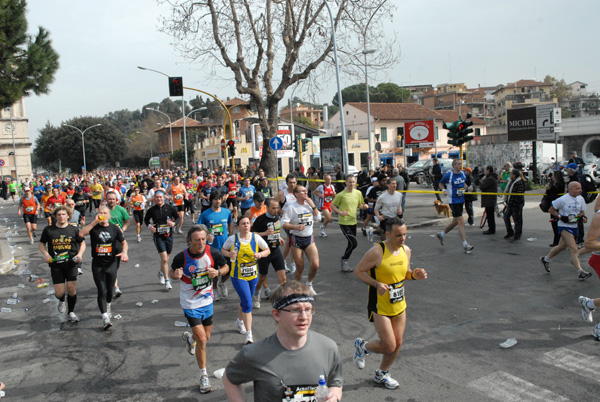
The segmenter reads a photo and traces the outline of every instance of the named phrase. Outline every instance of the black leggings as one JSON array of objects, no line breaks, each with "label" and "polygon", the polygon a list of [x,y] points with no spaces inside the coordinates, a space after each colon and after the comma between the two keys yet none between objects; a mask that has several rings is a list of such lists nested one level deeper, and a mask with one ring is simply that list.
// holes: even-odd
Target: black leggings
[{"label": "black leggings", "polygon": [[339,224],[340,228],[342,232],[346,238],[348,243],[344,254],[342,258],[348,260],[353,252],[357,247],[357,241],[356,236],[357,230],[356,225],[343,225]]},{"label": "black leggings", "polygon": [[106,266],[101,265],[94,261],[92,261],[92,270],[94,281],[97,287],[98,293],[97,300],[100,311],[104,314],[107,310],[107,303],[111,303],[117,277],[117,267],[118,269],[117,258],[110,265]]}]

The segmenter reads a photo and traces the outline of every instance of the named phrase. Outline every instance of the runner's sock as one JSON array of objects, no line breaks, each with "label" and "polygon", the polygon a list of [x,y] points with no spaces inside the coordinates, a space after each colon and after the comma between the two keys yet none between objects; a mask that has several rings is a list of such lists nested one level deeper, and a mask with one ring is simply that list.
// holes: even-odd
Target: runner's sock
[{"label": "runner's sock", "polygon": [[466,239],[465,242],[464,240],[462,244],[464,248],[465,247],[466,247],[468,243],[467,243]]},{"label": "runner's sock", "polygon": [[587,306],[590,310],[594,310],[595,309],[595,305],[593,299],[589,299],[586,304]]},{"label": "runner's sock", "polygon": [[201,375],[208,375],[207,372],[206,366],[205,368],[201,368],[200,371],[201,369]]},{"label": "runner's sock", "polygon": [[67,297],[68,312],[70,313],[74,311],[74,308],[76,304],[77,298],[77,294],[73,295],[68,294]]}]

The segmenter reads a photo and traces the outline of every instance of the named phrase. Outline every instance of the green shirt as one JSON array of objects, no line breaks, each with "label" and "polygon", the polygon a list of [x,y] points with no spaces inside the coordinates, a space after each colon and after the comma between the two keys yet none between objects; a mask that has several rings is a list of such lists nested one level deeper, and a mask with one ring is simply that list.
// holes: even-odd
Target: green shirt
[{"label": "green shirt", "polygon": [[511,172],[509,171],[502,171],[501,178],[504,182],[501,183],[501,189],[504,191],[508,183],[508,181],[510,177]]},{"label": "green shirt", "polygon": [[120,228],[122,228],[123,227],[123,223],[129,220],[129,215],[126,210],[126,209],[118,205],[117,204],[113,210],[111,210],[111,217],[108,222],[116,225]]},{"label": "green shirt", "polygon": [[339,215],[339,224],[344,225],[357,225],[357,209],[364,204],[364,200],[361,191],[354,188],[352,192],[348,192],[346,189],[339,193],[338,193],[332,203],[334,205],[341,211],[347,211],[349,215],[345,216]]}]

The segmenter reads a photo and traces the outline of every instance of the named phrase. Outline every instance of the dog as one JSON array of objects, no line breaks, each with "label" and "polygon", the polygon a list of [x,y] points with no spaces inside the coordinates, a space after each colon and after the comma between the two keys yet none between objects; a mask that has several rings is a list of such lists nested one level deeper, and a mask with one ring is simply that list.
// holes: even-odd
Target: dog
[{"label": "dog", "polygon": [[451,210],[449,206],[449,205],[444,204],[440,201],[439,200],[435,200],[433,204],[439,216],[443,214],[448,219],[451,215]]}]

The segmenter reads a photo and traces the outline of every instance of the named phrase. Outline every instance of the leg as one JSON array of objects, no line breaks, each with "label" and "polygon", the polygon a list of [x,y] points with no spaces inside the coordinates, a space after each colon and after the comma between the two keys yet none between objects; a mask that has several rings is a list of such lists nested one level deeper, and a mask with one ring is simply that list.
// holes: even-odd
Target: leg
[{"label": "leg", "polygon": [[578,271],[582,270],[580,260],[578,253],[578,249],[576,241],[574,237],[569,233],[564,230],[561,233],[561,235],[566,234],[563,238],[569,251],[571,263],[575,268]]},{"label": "leg", "polygon": [[341,259],[347,260],[349,259],[353,251],[357,246],[356,231],[356,225],[339,225],[342,232],[346,238],[347,242],[347,246],[343,255]]},{"label": "leg", "polygon": [[319,255],[316,243],[312,243],[306,248],[305,252],[309,261],[309,268],[308,279],[307,277],[308,282],[312,282],[316,276],[317,272],[319,268]]},{"label": "leg", "polygon": [[304,262],[303,253],[301,249],[296,247],[291,246],[291,251],[293,260],[295,263],[296,267],[295,278],[297,281],[301,281],[304,267]]},{"label": "leg", "polygon": [[553,231],[554,236],[553,239],[552,244],[557,245],[560,240],[560,236],[558,233],[558,221],[554,219],[551,220],[551,224]]},{"label": "leg", "polygon": [[212,325],[207,326],[197,325],[192,327],[193,338],[196,342],[196,351],[195,353],[198,366],[201,369],[205,369],[207,365],[206,358],[206,346],[211,334],[212,329]]},{"label": "leg", "polygon": [[[77,300],[77,296],[76,287],[77,282],[75,281],[68,281],[67,284],[67,295],[68,313],[70,313],[74,312],[74,308]],[[76,268],[75,271],[76,273]]]},{"label": "leg", "polygon": [[168,273],[168,264],[169,256],[166,251],[164,251],[159,253],[160,261],[160,270],[163,274],[166,280],[169,278]]},{"label": "leg", "polygon": [[522,226],[523,222],[522,213],[523,205],[517,205],[513,206],[512,211],[513,218],[515,225],[515,239],[517,239],[521,237],[522,233]]},{"label": "leg", "polygon": [[327,210],[324,210],[322,211],[325,218],[323,224],[323,225],[326,229],[328,225],[332,220],[332,218],[331,211]]},{"label": "leg", "polygon": [[101,314],[105,314],[107,311],[107,302],[106,298],[107,290],[106,284],[105,275],[101,267],[98,267],[94,265],[92,267],[92,273],[95,284],[97,288],[97,303]]},{"label": "leg", "polygon": [[[433,187],[435,191],[440,191],[439,182],[440,181],[434,181],[433,183]],[[437,200],[441,202],[441,197],[439,193],[436,193],[435,195]]]},{"label": "leg", "polygon": [[457,218],[452,219],[454,220],[452,221],[456,220],[460,237],[463,242],[467,241],[466,240],[466,235],[464,225],[464,218],[461,216]]},{"label": "leg", "polygon": [[381,370],[387,371],[395,361],[399,353],[402,344],[406,321],[406,311],[402,314],[395,317],[387,317],[376,314],[373,315],[375,325],[379,338],[377,341],[370,341],[365,344],[365,348],[367,351],[384,355],[380,367]]},{"label": "leg", "polygon": [[508,236],[514,236],[515,233],[511,224],[511,218],[513,210],[512,207],[508,206],[507,207],[504,213],[504,220],[507,233]]},{"label": "leg", "polygon": [[488,227],[489,231],[495,233],[496,229],[495,216],[494,208],[492,207],[486,207],[485,209],[486,217],[487,215]]}]

